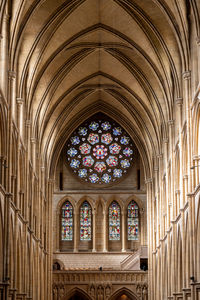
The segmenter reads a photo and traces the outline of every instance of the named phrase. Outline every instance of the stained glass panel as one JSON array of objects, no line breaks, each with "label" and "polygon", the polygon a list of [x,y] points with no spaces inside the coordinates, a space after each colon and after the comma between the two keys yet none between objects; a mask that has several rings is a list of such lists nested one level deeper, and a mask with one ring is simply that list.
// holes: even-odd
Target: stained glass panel
[{"label": "stained glass panel", "polygon": [[100,113],[99,113],[83,123],[73,132],[67,143],[66,153],[67,157],[66,161],[71,169],[78,177],[80,179],[88,184],[108,185],[108,184],[116,182],[122,178],[127,172],[133,164],[134,153],[132,140],[126,131],[118,124],[108,117]]},{"label": "stained glass panel", "polygon": [[71,204],[68,200],[67,203],[66,201],[62,207],[61,226],[62,230],[61,231],[61,239],[64,241],[72,241],[73,239],[73,209]]},{"label": "stained glass panel", "polygon": [[113,201],[109,208],[109,240],[114,241],[120,240],[120,208],[116,201]]},{"label": "stained glass panel", "polygon": [[131,201],[131,202],[128,206],[128,240],[138,240],[139,234],[139,229],[138,231],[139,225],[139,220],[138,205],[134,202],[136,201]]},{"label": "stained glass panel", "polygon": [[82,205],[80,209],[80,240],[85,241],[90,241],[91,239],[91,220],[92,222],[91,215],[91,208],[88,202],[86,200]]}]

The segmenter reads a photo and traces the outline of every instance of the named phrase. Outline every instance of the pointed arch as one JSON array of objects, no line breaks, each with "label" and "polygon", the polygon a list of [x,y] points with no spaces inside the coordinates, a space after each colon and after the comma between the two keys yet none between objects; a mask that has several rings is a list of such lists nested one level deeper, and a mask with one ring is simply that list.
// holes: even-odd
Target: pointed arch
[{"label": "pointed arch", "polygon": [[79,298],[77,299],[84,300],[92,300],[92,299],[85,291],[81,289],[76,287],[77,288],[74,288],[67,293],[61,300],[71,300],[73,296],[77,296]]},{"label": "pointed arch", "polygon": [[129,289],[124,287],[114,292],[109,299],[110,300],[119,300],[122,295],[126,295],[130,300],[139,300],[138,296],[132,291]]}]

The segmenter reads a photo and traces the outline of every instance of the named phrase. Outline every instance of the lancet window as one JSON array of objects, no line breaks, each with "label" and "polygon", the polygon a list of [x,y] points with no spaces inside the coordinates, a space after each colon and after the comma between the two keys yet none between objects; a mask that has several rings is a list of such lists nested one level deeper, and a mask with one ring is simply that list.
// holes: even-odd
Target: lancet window
[{"label": "lancet window", "polygon": [[62,216],[61,219],[61,237],[62,241],[72,241],[73,239],[73,208],[70,202],[68,201],[66,201],[63,205],[61,211]]},{"label": "lancet window", "polygon": [[138,240],[139,234],[139,229],[138,231],[139,225],[139,213],[138,206],[135,201],[131,201],[129,205],[128,206],[128,220],[127,218],[128,226],[128,240]]},{"label": "lancet window", "polygon": [[92,215],[91,208],[88,202],[86,201],[81,205],[80,212],[80,240],[83,241],[91,241],[92,223]]},{"label": "lancet window", "polygon": [[112,241],[119,241],[120,239],[120,208],[117,202],[113,201],[115,202],[112,202],[109,208],[109,240]]}]

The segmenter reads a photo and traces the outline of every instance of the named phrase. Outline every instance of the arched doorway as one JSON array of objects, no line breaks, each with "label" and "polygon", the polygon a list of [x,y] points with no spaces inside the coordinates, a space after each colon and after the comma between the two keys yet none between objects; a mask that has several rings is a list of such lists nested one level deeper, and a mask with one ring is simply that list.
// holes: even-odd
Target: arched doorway
[{"label": "arched doorway", "polygon": [[111,296],[109,300],[135,300],[139,299],[134,295],[134,293],[128,289],[124,288],[121,289],[117,291]]},{"label": "arched doorway", "polygon": [[71,290],[67,296],[62,299],[64,300],[91,300],[91,299],[84,291],[77,288],[76,288],[72,290]]}]

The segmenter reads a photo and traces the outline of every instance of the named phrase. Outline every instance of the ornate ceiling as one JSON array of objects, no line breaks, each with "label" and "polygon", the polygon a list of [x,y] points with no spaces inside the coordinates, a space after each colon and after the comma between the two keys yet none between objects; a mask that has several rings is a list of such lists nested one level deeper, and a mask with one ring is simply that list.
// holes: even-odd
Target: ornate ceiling
[{"label": "ornate ceiling", "polygon": [[17,71],[17,96],[25,100],[27,119],[31,120],[33,126],[32,135],[38,140],[40,149],[46,159],[52,158],[53,153],[58,153],[75,127],[96,112],[102,111],[121,124],[131,136],[136,144],[143,158],[150,161],[152,156],[159,153],[159,148],[162,142],[168,135],[168,121],[173,119],[174,101],[181,96],[182,73],[189,69],[188,54],[188,33],[185,1],[161,0],[76,0],[69,1],[63,0],[24,1],[19,0],[13,2],[10,13],[13,16],[11,20],[10,53],[11,69]]}]

